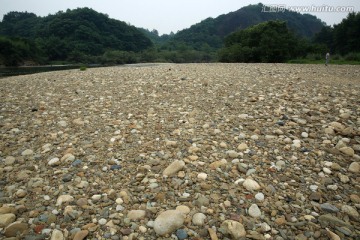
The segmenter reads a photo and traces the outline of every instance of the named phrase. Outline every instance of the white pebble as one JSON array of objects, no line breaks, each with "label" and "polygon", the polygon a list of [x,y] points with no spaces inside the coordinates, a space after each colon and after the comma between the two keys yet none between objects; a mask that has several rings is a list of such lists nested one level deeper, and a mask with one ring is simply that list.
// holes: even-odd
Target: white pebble
[{"label": "white pebble", "polygon": [[224,206],[226,207],[230,207],[231,206],[231,202],[227,200],[225,201],[224,202]]},{"label": "white pebble", "polygon": [[147,232],[147,228],[143,226],[140,226],[139,229],[141,233],[146,233]]},{"label": "white pebble", "polygon": [[103,218],[102,218],[97,222],[101,225],[105,225],[107,222],[107,220]]},{"label": "white pebble", "polygon": [[201,226],[205,224],[206,216],[205,214],[201,213],[196,213],[193,215],[192,222],[193,224],[197,226]]},{"label": "white pebble", "polygon": [[302,147],[301,146],[301,141],[296,139],[296,140],[291,141],[293,142],[293,147],[298,148]]},{"label": "white pebble", "polygon": [[258,135],[252,135],[251,138],[253,140],[258,140],[259,139]]},{"label": "white pebble", "polygon": [[309,133],[303,132],[302,131],[301,136],[304,138],[308,138],[309,135],[307,134]]},{"label": "white pebble", "polygon": [[240,183],[242,183],[246,180],[242,178],[241,178],[239,179],[234,182],[236,185]]},{"label": "white pebble", "polygon": [[257,218],[261,216],[261,212],[259,208],[256,204],[252,204],[248,210],[249,215],[255,218]]},{"label": "white pebble", "polygon": [[333,162],[329,162],[327,161],[325,162],[324,163],[325,167],[331,167],[333,164]]},{"label": "white pebble", "polygon": [[264,201],[264,197],[265,198],[263,193],[260,192],[255,195],[255,199],[261,202]]},{"label": "white pebble", "polygon": [[310,190],[315,191],[319,188],[318,187],[317,185],[311,185],[309,186]]},{"label": "white pebble", "polygon": [[56,204],[56,206],[58,206],[62,205],[62,203],[66,202],[70,202],[74,200],[74,199],[75,198],[70,195],[62,195],[58,197]]},{"label": "white pebble", "polygon": [[331,190],[335,190],[334,191],[338,189],[338,186],[336,185],[329,185],[328,184],[327,189]]},{"label": "white pebble", "polygon": [[58,158],[52,158],[52,159],[48,161],[48,165],[51,166],[58,166],[60,163],[60,159]]},{"label": "white pebble", "polygon": [[323,168],[323,172],[327,174],[331,174],[331,170],[329,168],[325,167]]},{"label": "white pebble", "polygon": [[243,182],[243,186],[248,190],[257,190],[261,188],[260,185],[254,180],[249,178],[247,179]]},{"label": "white pebble", "polygon": [[97,201],[101,199],[101,195],[99,194],[95,194],[97,195],[93,195],[92,198],[91,196],[92,200]]},{"label": "white pebble", "polygon": [[198,179],[202,180],[206,180],[207,176],[207,174],[205,173],[199,173],[197,176]]},{"label": "white pebble", "polygon": [[125,208],[121,205],[117,205],[116,207],[116,211],[123,211]]},{"label": "white pebble", "polygon": [[271,228],[266,222],[262,222],[264,223],[261,223],[261,231],[263,232],[267,232],[271,230]]},{"label": "white pebble", "polygon": [[147,224],[148,227],[153,228],[154,226],[154,221],[148,221]]}]

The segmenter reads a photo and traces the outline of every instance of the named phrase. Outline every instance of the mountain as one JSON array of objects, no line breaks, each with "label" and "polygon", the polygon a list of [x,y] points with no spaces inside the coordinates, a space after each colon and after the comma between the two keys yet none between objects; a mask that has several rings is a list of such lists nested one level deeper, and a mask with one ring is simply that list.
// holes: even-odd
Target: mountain
[{"label": "mountain", "polygon": [[288,27],[298,35],[301,37],[309,38],[321,30],[324,25],[322,21],[314,16],[307,14],[302,14],[295,12],[286,11],[282,12],[263,12],[264,5],[260,3],[256,5],[249,5],[238,10],[227,14],[221,15],[216,18],[208,18],[188,28],[178,32],[171,41],[174,42],[181,42],[191,46],[195,49],[200,49],[207,45],[213,48],[220,48],[223,44],[224,37],[233,32],[239,30],[264,22],[272,20],[279,20],[287,22]]},{"label": "mountain", "polygon": [[127,51],[139,52],[148,48],[153,45],[150,39],[143,34],[139,29],[124,22],[110,18],[106,15],[95,11],[89,8],[79,8],[73,10],[61,11],[53,15],[49,15],[46,17],[39,17],[32,13],[15,12],[11,12],[5,15],[0,25],[0,35],[8,37],[12,37],[23,38],[34,41],[50,60],[63,60],[73,58],[80,56],[99,56],[103,54],[108,50]]}]

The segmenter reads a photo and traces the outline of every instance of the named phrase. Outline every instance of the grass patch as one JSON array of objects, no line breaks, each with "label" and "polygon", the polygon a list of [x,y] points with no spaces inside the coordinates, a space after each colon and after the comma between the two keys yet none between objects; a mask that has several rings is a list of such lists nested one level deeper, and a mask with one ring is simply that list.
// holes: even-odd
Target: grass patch
[{"label": "grass patch", "polygon": [[[286,63],[295,64],[321,64],[325,65],[325,60],[307,59],[294,59],[290,60]],[[335,59],[329,61],[329,65],[360,65],[360,61],[349,60],[341,59]]]},{"label": "grass patch", "polygon": [[84,71],[88,69],[87,68],[86,66],[81,66],[80,69],[80,71]]}]

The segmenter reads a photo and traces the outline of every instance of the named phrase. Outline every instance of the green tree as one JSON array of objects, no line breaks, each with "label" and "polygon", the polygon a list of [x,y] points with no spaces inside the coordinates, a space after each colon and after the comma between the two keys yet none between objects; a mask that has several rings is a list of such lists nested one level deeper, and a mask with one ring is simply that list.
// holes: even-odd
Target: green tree
[{"label": "green tree", "polygon": [[316,44],[318,49],[323,51],[322,54],[326,51],[330,51],[334,53],[345,55],[347,54],[358,53],[360,52],[360,12],[355,13],[349,13],[347,17],[340,23],[332,27],[328,26],[323,27],[321,31],[314,36],[313,43]]},{"label": "green tree", "polygon": [[248,29],[238,31],[231,34],[225,38],[225,47],[219,52],[220,61],[227,62],[284,62],[289,59],[298,55],[299,54],[296,50],[300,40],[295,37],[294,33],[288,30],[286,23],[281,21],[271,21],[263,23],[247,28]]},{"label": "green tree", "polygon": [[97,12],[89,8],[79,8],[73,10],[61,11],[55,14],[44,17],[38,17],[34,14],[30,13],[11,12],[5,15],[3,20],[0,24],[0,34],[4,36],[26,38],[31,41],[36,43],[38,47],[49,61],[77,61],[85,59],[89,62],[91,57],[95,60],[101,56],[107,51],[125,51],[138,53],[154,46],[151,40],[135,27],[131,26],[124,22],[109,18],[107,15]]}]

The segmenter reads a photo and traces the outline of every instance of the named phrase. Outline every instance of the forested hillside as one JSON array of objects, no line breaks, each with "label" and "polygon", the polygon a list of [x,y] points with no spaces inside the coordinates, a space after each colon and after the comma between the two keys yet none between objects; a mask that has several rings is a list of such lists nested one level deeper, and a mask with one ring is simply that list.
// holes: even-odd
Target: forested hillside
[{"label": "forested hillside", "polygon": [[250,5],[242,8],[234,12],[222,15],[216,18],[209,18],[203,21],[177,33],[174,37],[173,42],[183,42],[197,50],[203,48],[205,44],[213,48],[217,49],[223,46],[223,41],[224,37],[233,32],[264,22],[272,20],[281,20],[286,22],[288,27],[298,35],[302,37],[312,38],[315,34],[320,31],[324,24],[322,21],[314,16],[307,14],[302,14],[295,12],[286,11],[282,12],[262,12],[264,4],[259,4],[255,5]]},{"label": "forested hillside", "polygon": [[234,12],[222,15],[216,18],[209,18],[179,32],[160,36],[156,29],[152,30],[137,28],[121,21],[109,18],[106,14],[99,13],[89,8],[80,8],[42,17],[26,12],[11,12],[5,15],[0,25],[0,65],[13,66],[35,64],[89,63],[106,64],[118,64],[144,62],[174,62],[178,63],[195,62],[214,62],[218,61],[233,62],[243,61],[248,62],[285,62],[294,59],[307,59],[320,61],[327,51],[332,53],[332,59],[342,59],[354,61],[360,61],[359,45],[360,39],[360,13],[352,13],[339,24],[333,27],[327,26],[315,16],[286,11],[282,12],[262,12],[264,5],[258,4],[244,7]]},{"label": "forested hillside", "polygon": [[[78,8],[80,9],[70,10],[45,17],[39,17],[32,13],[11,12],[5,15],[0,25],[0,35],[7,37],[7,39],[2,38],[2,42],[8,43],[13,41],[15,37],[18,42],[22,38],[32,42],[38,49],[39,55],[46,56],[46,61],[85,61],[89,58],[96,56],[102,56],[110,51],[138,52],[153,46],[152,42],[138,29],[119,20],[111,19],[106,15],[87,8]],[[20,52],[14,55],[23,56]],[[13,46],[14,50],[17,47]]]}]

